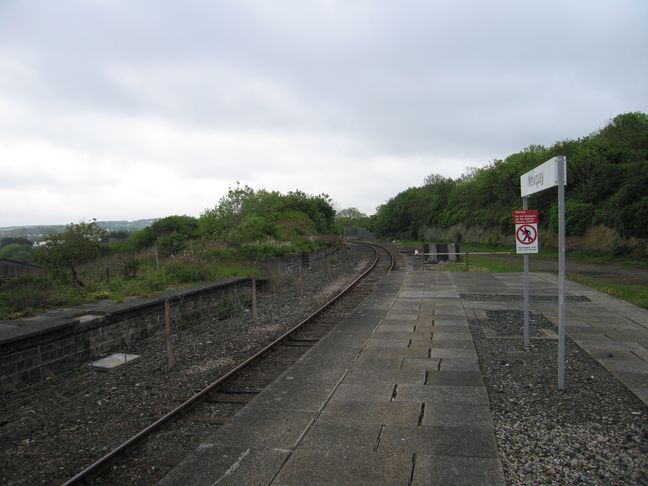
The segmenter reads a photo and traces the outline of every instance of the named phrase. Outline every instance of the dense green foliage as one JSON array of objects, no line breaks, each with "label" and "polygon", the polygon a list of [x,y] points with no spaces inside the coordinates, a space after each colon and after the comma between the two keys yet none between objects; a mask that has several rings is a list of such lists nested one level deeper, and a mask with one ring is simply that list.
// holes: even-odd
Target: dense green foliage
[{"label": "dense green foliage", "polygon": [[317,247],[319,236],[335,232],[335,212],[327,195],[311,196],[300,191],[290,192],[285,195],[278,192],[262,190],[255,191],[247,186],[239,187],[229,191],[213,209],[206,210],[198,220],[199,233],[206,238],[240,246],[254,253],[253,249],[257,249],[261,256],[271,256],[264,253],[278,253],[282,254],[313,249]]},{"label": "dense green foliage", "polygon": [[149,226],[132,234],[129,241],[134,249],[141,250],[149,247],[157,242],[160,247],[162,252],[170,255],[176,253],[184,248],[184,244],[188,239],[198,236],[197,231],[198,224],[196,218],[187,216],[172,215],[158,220]]},{"label": "dense green foliage", "polygon": [[374,225],[374,218],[363,213],[356,208],[348,208],[338,211],[335,218],[337,226],[337,233],[344,233],[345,228],[352,229],[358,229],[362,228],[372,232]]},{"label": "dense green foliage", "polygon": [[[556,155],[566,155],[568,170],[566,199],[566,221],[568,236],[582,235],[589,226],[599,224],[615,230],[623,237],[648,238],[648,120],[645,113],[628,113],[617,116],[603,129],[581,139],[561,141],[549,148],[533,145],[502,160],[495,160],[486,167],[475,169],[455,180],[436,175],[427,178],[423,186],[410,188],[398,194],[379,207],[376,215],[375,228],[380,235],[417,238],[422,227],[446,228],[458,224],[469,226],[495,227],[504,232],[510,231],[512,209],[521,209],[520,186],[519,179],[521,175]],[[530,196],[529,206],[540,209],[541,225],[557,227],[556,216],[557,212],[556,189]]]},{"label": "dense green foliage", "polygon": [[27,239],[22,237],[14,238],[4,238],[0,240],[0,259],[6,259],[24,263],[28,263],[31,264],[33,259],[33,243]]},{"label": "dense green foliage", "polygon": [[[0,318],[15,318],[44,307],[85,302],[103,298],[121,299],[129,295],[146,295],[170,287],[235,276],[258,276],[256,261],[317,249],[330,242],[328,236],[336,231],[335,212],[327,195],[311,196],[299,191],[284,194],[262,190],[256,191],[246,186],[230,190],[214,208],[206,210],[199,218],[175,215],[160,219],[125,238],[123,233],[110,234],[93,222],[67,225],[63,232],[49,235],[44,246],[35,251],[35,261],[47,271],[40,277],[18,277],[0,286]],[[0,249],[15,258],[21,248],[31,248],[31,242],[23,239],[5,239]]]},{"label": "dense green foliage", "polygon": [[95,221],[83,222],[68,224],[62,233],[50,234],[47,238],[45,243],[38,251],[35,256],[36,262],[54,272],[59,273],[69,269],[73,286],[78,285],[77,266],[99,256],[100,241],[106,237],[107,232],[98,226]]}]

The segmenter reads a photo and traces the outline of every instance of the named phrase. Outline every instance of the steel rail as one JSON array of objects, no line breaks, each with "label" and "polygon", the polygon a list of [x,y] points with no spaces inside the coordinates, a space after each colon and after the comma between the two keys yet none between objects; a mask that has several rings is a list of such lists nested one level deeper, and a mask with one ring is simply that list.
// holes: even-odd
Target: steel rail
[{"label": "steel rail", "polygon": [[81,483],[97,475],[121,455],[127,455],[127,451],[155,431],[178,417],[206,398],[209,393],[271,349],[279,344],[288,337],[330,307],[353,288],[375,268],[379,260],[379,254],[377,246],[387,251],[391,259],[390,271],[394,269],[395,263],[394,255],[387,248],[363,242],[351,242],[369,247],[374,251],[374,260],[368,269],[359,276],[342,291],[308,317],[253,355],[242,362],[208,386],[133,436],[111,451],[94,462],[70,479],[64,482],[61,486],[69,486]]}]

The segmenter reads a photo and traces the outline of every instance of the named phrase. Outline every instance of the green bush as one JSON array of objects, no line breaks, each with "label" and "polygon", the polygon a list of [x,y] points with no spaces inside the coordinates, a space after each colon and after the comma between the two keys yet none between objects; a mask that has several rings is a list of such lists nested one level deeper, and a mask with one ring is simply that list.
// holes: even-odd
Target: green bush
[{"label": "green bush", "polygon": [[0,287],[0,319],[20,317],[26,313],[50,306],[75,304],[82,303],[85,294],[79,288],[62,285],[50,278],[29,276],[23,276],[9,280]]},{"label": "green bush", "polygon": [[[594,209],[593,205],[575,200],[568,200],[565,204],[565,228],[566,236],[582,236],[590,225],[593,219]],[[556,204],[552,206],[549,224],[554,231],[558,232],[558,206]]]},{"label": "green bush", "polygon": [[187,240],[188,239],[186,235],[174,231],[167,235],[159,237],[156,242],[159,254],[159,256],[163,258],[176,255],[184,249],[186,248]]},{"label": "green bush", "polygon": [[240,247],[240,251],[243,257],[253,260],[260,260],[281,257],[296,253],[298,251],[292,241],[284,241],[268,240],[261,242],[245,243]]},{"label": "green bush", "polygon": [[190,255],[183,255],[181,256],[172,258],[164,264],[162,270],[163,274],[168,281],[182,283],[198,282],[209,279],[209,272],[206,266],[202,264]]}]

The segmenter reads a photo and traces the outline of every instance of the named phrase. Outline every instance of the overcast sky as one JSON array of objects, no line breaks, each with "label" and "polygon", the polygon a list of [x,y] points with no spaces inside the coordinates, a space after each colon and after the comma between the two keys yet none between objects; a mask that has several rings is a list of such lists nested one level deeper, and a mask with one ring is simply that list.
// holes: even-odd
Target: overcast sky
[{"label": "overcast sky", "polygon": [[258,189],[330,194],[338,209],[354,206],[366,213],[408,187],[421,185],[425,176],[434,172],[455,179],[471,166],[482,166],[533,144],[550,145],[559,140],[584,136],[604,126],[615,115],[630,111],[648,112],[648,3],[644,0],[512,1],[263,0],[201,1],[119,0],[0,1],[0,226],[69,223],[84,220],[130,220],[184,214],[196,216],[216,203],[238,181]]}]

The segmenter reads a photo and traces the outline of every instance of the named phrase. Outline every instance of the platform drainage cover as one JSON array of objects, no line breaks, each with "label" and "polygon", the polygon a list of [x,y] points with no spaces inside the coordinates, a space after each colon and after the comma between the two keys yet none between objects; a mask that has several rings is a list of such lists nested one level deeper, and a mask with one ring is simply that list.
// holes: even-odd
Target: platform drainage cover
[{"label": "platform drainage cover", "polygon": [[128,354],[124,353],[116,353],[91,363],[92,367],[98,370],[110,370],[124,365],[131,362],[136,359],[140,357],[139,355]]}]

